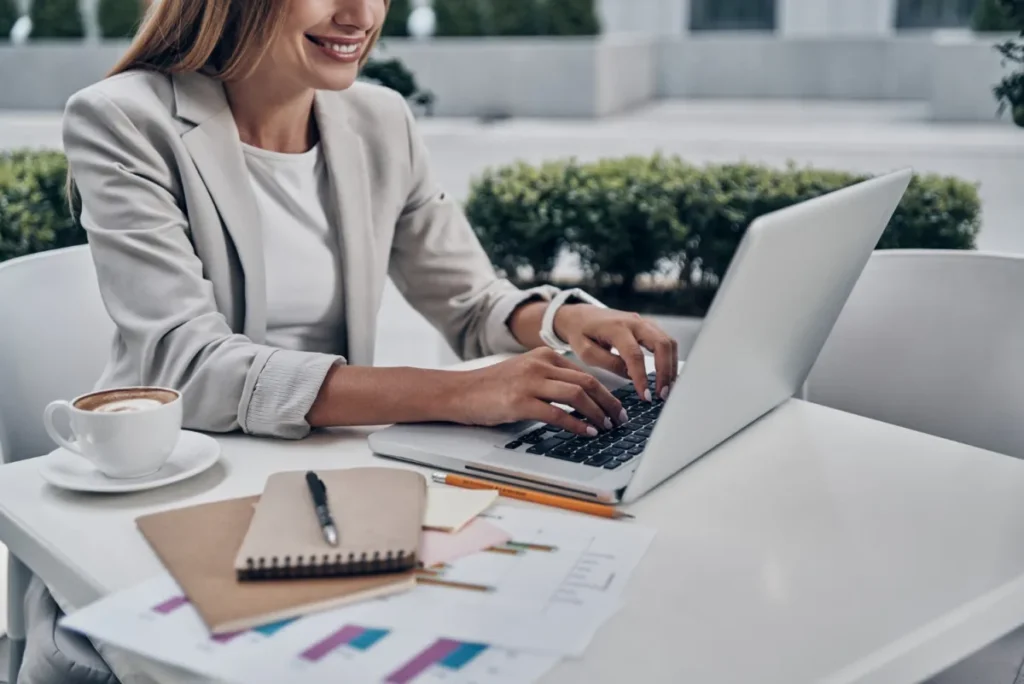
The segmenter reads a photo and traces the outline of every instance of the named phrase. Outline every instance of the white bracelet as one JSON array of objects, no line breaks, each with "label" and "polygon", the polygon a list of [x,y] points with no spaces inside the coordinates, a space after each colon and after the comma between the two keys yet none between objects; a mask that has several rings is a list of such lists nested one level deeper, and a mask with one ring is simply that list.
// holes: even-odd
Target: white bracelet
[{"label": "white bracelet", "polygon": [[544,344],[557,351],[563,352],[570,351],[571,347],[556,335],[554,329],[554,319],[557,311],[572,298],[601,308],[607,308],[604,304],[582,290],[576,288],[562,291],[553,298],[546,308],[541,325],[540,336]]}]

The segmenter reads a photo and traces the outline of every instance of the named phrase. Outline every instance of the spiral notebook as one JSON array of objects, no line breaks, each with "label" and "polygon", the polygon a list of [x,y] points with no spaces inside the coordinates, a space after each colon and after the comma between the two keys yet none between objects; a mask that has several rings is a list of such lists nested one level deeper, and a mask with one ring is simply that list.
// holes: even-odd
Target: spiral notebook
[{"label": "spiral notebook", "polygon": [[406,571],[415,568],[427,498],[426,479],[418,473],[391,468],[356,468],[316,471],[326,488],[329,506],[338,534],[339,545],[333,547],[325,541],[314,510],[304,471],[279,472],[269,477],[235,561],[235,569],[239,580],[257,580],[291,578],[336,577]]},{"label": "spiral notebook", "polygon": [[383,597],[414,588],[416,579],[413,572],[394,573],[325,579],[290,579],[255,582],[238,582],[234,568],[235,555],[249,528],[258,497],[245,497],[190,506],[143,516],[137,519],[139,529],[183,591],[210,631],[216,634],[230,633],[360,601]]}]

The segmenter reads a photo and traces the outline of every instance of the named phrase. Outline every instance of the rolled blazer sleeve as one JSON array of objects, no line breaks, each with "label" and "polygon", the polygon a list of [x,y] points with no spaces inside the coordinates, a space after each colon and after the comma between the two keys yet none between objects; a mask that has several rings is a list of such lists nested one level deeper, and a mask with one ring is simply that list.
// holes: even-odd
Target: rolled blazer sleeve
[{"label": "rolled blazer sleeve", "polygon": [[518,306],[532,299],[550,300],[558,290],[550,286],[521,290],[505,279],[499,278],[460,206],[438,186],[431,172],[427,148],[418,133],[412,113],[403,101],[410,146],[411,190],[396,227],[389,268],[390,276],[407,300],[441,332],[452,349],[463,359],[525,350],[511,332],[507,321]]},{"label": "rolled blazer sleeve", "polygon": [[213,432],[244,431],[248,433],[288,438],[300,438],[311,430],[305,418],[331,365],[343,360],[335,356],[277,349],[253,343],[249,338],[233,332],[214,300],[212,284],[204,278],[204,268],[192,245],[175,167],[147,138],[119,106],[100,92],[86,91],[72,98],[66,108],[63,131],[65,153],[82,201],[81,223],[87,232],[105,306],[116,325],[128,366],[100,382],[167,386],[182,391],[185,427]]}]

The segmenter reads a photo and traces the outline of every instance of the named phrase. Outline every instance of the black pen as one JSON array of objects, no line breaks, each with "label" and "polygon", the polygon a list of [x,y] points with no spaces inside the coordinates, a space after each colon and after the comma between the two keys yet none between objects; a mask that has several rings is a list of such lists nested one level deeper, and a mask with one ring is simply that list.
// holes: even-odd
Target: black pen
[{"label": "black pen", "polygon": [[314,472],[310,471],[306,475],[306,481],[309,488],[317,517],[325,539],[331,546],[338,546],[338,534],[329,510],[325,485]]}]

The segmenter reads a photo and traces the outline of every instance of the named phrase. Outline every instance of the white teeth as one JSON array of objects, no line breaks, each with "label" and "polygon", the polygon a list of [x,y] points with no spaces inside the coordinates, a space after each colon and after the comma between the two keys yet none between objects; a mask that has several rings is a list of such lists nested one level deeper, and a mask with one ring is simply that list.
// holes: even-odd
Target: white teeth
[{"label": "white teeth", "polygon": [[361,44],[347,44],[325,43],[331,50],[339,54],[346,55],[350,55],[355,54],[358,50]]}]

